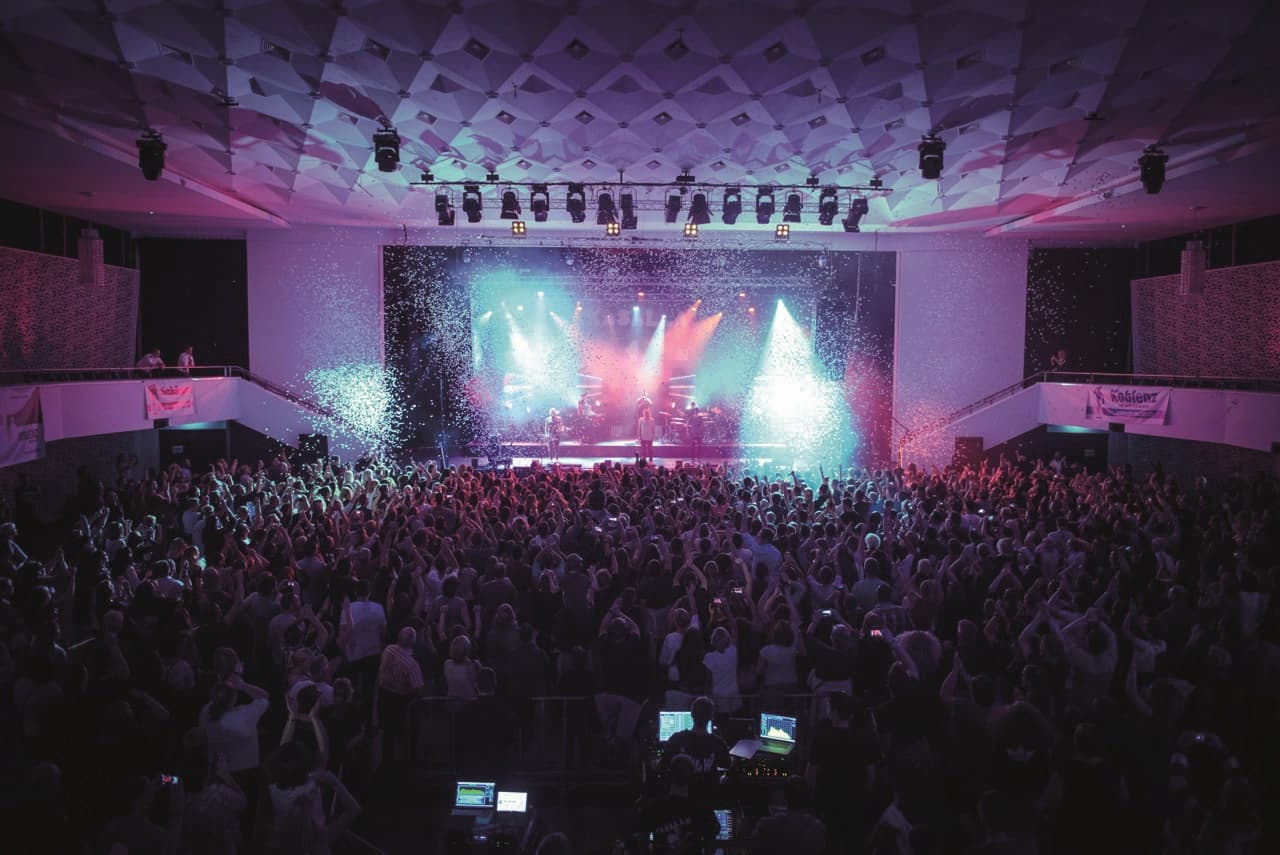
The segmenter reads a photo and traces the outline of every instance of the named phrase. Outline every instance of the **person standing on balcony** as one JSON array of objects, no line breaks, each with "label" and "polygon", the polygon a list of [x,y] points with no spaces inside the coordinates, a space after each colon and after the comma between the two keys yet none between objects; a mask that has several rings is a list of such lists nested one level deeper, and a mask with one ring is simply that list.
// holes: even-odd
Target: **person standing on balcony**
[{"label": "person standing on balcony", "polygon": [[178,357],[177,364],[179,372],[186,376],[190,376],[191,370],[195,364],[193,353],[193,345],[188,344]]},{"label": "person standing on balcony", "polygon": [[165,364],[161,356],[161,352],[159,348],[153,348],[145,354],[136,364],[137,369],[145,369],[148,375],[154,374],[156,370],[163,368]]}]

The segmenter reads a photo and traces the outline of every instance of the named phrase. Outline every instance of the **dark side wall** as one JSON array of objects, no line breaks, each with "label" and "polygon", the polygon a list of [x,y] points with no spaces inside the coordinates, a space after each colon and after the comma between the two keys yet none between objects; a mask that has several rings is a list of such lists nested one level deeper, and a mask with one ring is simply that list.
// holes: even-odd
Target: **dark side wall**
[{"label": "dark side wall", "polygon": [[196,364],[226,364],[249,367],[246,242],[242,240],[217,240],[150,238],[138,240],[139,267],[141,272],[139,346],[143,351],[158,346],[167,364],[174,364],[180,351],[188,344],[194,345]]},{"label": "dark side wall", "polygon": [[1049,358],[1061,348],[1067,351],[1067,371],[1126,372],[1130,370],[1131,311],[1130,306],[1130,281],[1134,273],[1137,254],[1133,248],[1034,248],[1029,257],[1024,376],[1050,369]]}]

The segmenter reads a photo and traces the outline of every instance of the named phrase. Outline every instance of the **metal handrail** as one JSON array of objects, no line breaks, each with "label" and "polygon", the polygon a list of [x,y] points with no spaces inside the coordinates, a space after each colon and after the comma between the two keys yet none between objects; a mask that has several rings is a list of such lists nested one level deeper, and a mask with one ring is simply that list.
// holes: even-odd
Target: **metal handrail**
[{"label": "metal handrail", "polygon": [[1122,383],[1128,385],[1158,385],[1185,388],[1209,388],[1257,391],[1280,392],[1280,379],[1231,376],[1222,376],[1088,372],[1045,371],[1036,373],[923,425],[907,430],[898,441],[900,451],[924,435],[938,431],[969,415],[1041,382],[1074,383]]}]

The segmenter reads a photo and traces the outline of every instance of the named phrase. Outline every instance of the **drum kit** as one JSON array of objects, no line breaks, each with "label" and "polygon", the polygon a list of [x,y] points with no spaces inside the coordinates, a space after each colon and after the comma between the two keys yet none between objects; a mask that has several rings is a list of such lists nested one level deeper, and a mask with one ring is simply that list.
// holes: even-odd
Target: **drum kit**
[{"label": "drum kit", "polygon": [[720,407],[713,407],[688,418],[682,414],[660,413],[665,422],[663,440],[688,443],[700,438],[701,442],[719,443],[730,441],[731,426],[729,414]]}]

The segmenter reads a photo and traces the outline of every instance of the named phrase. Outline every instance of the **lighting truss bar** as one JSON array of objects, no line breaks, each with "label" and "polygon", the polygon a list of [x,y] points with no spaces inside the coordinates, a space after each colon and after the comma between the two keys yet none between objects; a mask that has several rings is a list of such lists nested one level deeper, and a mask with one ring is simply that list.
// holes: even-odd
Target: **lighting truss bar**
[{"label": "lighting truss bar", "polygon": [[[546,182],[511,182],[503,181],[501,185],[505,187],[536,188],[567,187],[571,184],[584,186],[589,195],[594,187],[603,190],[610,188],[640,188],[669,189],[679,186],[671,182],[600,182],[594,185],[576,181]],[[866,185],[826,185],[827,188],[838,192],[854,192],[872,194],[889,194],[893,189],[882,186]],[[752,185],[745,185],[740,182],[725,183],[707,182],[698,182],[696,188],[717,189],[722,190],[731,188],[749,192],[757,189]],[[814,192],[818,189],[805,183],[797,184],[768,184],[778,195],[784,191]],[[479,182],[469,179],[461,179],[454,181],[415,181],[409,182],[411,186],[462,186]]]}]

